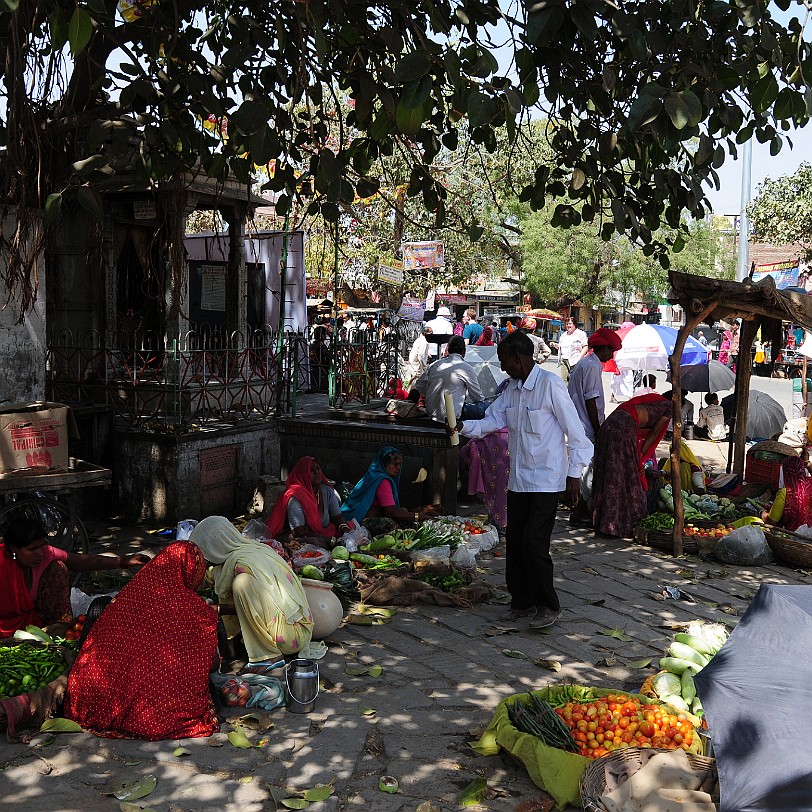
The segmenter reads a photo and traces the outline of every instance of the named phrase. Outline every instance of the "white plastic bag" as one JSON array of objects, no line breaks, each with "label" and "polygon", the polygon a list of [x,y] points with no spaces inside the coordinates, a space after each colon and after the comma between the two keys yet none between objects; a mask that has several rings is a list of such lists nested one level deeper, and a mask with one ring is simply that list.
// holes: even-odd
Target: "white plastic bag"
[{"label": "white plastic bag", "polygon": [[478,549],[475,550],[469,542],[462,542],[457,548],[451,557],[450,562],[457,567],[462,568],[476,568],[476,555]]},{"label": "white plastic bag", "polygon": [[265,522],[257,519],[251,519],[246,525],[242,532],[242,535],[247,538],[254,540],[266,540],[272,538],[272,536],[268,527]]},{"label": "white plastic bag", "polygon": [[188,540],[194,527],[197,525],[198,521],[193,519],[183,520],[178,522],[176,530],[176,541],[184,541]]},{"label": "white plastic bag", "polygon": [[89,595],[75,587],[72,586],[70,596],[71,610],[74,618],[87,613],[88,608],[94,599],[98,597],[105,596],[115,597],[119,591],[115,591],[93,595]]},{"label": "white plastic bag", "polygon": [[719,540],[714,549],[713,554],[716,559],[724,563],[740,565],[760,565],[771,563],[774,559],[763,530],[756,525],[748,525],[736,529]]},{"label": "white plastic bag", "polygon": [[797,535],[803,536],[807,538],[812,538],[812,526],[807,524],[803,524],[797,528],[794,532]]},{"label": "white plastic bag", "polygon": [[414,562],[439,563],[448,564],[451,553],[450,545],[444,545],[424,550],[418,550],[410,553],[410,559]]},{"label": "white plastic bag", "polygon": [[349,532],[346,533],[338,539],[337,545],[343,546],[350,552],[356,552],[360,546],[364,545],[371,541],[371,537],[367,529],[358,524],[354,519],[350,522],[351,528]]}]

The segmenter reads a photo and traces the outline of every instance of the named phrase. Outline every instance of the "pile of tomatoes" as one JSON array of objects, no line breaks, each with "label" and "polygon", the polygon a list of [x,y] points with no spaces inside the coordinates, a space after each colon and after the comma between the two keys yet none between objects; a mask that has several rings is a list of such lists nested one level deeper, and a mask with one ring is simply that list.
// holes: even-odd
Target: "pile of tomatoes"
[{"label": "pile of tomatoes", "polygon": [[734,528],[729,525],[720,525],[714,528],[703,528],[688,524],[683,531],[683,535],[688,537],[692,536],[712,538],[721,538],[733,532]]},{"label": "pile of tomatoes", "polygon": [[584,704],[569,702],[555,711],[572,732],[583,756],[594,758],[606,755],[614,750],[630,747],[688,750],[693,741],[694,733],[693,726],[685,714],[674,715],[665,707],[655,704],[643,704],[637,699],[624,694],[611,694]]},{"label": "pile of tomatoes", "polygon": [[65,633],[65,639],[69,641],[78,641],[81,637],[83,627],[86,617],[85,615],[80,615],[75,618],[68,629]]}]

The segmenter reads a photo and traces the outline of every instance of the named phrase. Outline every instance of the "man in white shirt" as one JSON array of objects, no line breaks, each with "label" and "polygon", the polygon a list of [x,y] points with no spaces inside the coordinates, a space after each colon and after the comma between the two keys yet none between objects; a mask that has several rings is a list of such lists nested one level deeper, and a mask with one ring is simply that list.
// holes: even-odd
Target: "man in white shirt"
[{"label": "man in white shirt", "polygon": [[586,332],[577,328],[572,318],[567,318],[565,322],[565,330],[561,335],[558,342],[551,342],[553,347],[558,349],[558,355],[559,373],[564,381],[568,381],[571,370],[588,351]]},{"label": "man in white shirt", "polygon": [[431,328],[424,326],[422,333],[417,337],[410,350],[408,361],[406,367],[406,374],[409,376],[406,382],[407,386],[414,381],[425,371],[428,366],[430,358],[429,353],[429,344],[426,337],[432,333]]},{"label": "man in white shirt", "polygon": [[507,501],[506,560],[506,583],[511,596],[511,609],[507,620],[529,617],[531,628],[538,629],[552,625],[560,614],[560,605],[553,581],[553,564],[549,553],[550,541],[560,495],[565,489],[568,501],[574,505],[578,498],[581,472],[591,459],[593,450],[561,379],[537,365],[533,359],[533,344],[523,331],[515,331],[503,339],[498,346],[498,356],[503,369],[512,379],[503,392],[491,405],[483,419],[458,422],[455,428],[467,437],[478,438],[507,427],[510,461]]},{"label": "man in white shirt", "polygon": [[605,418],[605,401],[602,376],[604,364],[613,357],[613,353],[621,348],[621,340],[616,332],[607,328],[600,328],[588,338],[588,347],[594,351],[587,355],[576,364],[571,372],[568,384],[568,391],[584,428],[587,438],[594,443],[597,434]]},{"label": "man in white shirt", "polygon": [[[432,334],[436,336],[443,335],[454,335],[454,330],[453,325],[450,320],[451,312],[447,306],[442,306],[437,309],[436,317],[427,322],[426,326],[432,328]],[[441,356],[445,350],[445,344],[430,343],[429,348],[431,358],[436,358]]]},{"label": "man in white shirt", "polygon": [[699,417],[696,427],[696,435],[712,441],[722,441],[727,439],[728,430],[725,421],[723,408],[719,404],[718,395],[714,393],[706,393],[705,398],[706,405],[699,410]]},{"label": "man in white shirt", "polygon": [[432,419],[438,422],[446,422],[444,394],[447,390],[453,397],[455,414],[448,416],[450,424],[456,423],[457,418],[463,416],[463,407],[466,401],[473,402],[482,402],[484,398],[474,368],[464,360],[466,347],[462,336],[452,336],[448,344],[448,356],[432,363],[414,383],[412,391],[423,395],[427,412]]}]

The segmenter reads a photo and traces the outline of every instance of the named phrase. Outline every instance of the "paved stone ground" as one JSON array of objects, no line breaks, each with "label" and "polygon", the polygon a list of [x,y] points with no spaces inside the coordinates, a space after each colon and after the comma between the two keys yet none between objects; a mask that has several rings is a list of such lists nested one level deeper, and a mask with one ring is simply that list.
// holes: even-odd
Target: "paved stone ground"
[{"label": "paved stone ground", "polygon": [[[476,731],[485,727],[498,700],[511,694],[561,681],[635,689],[652,670],[632,670],[626,663],[662,654],[672,634],[666,625],[701,617],[734,625],[760,583],[812,583],[812,575],[779,566],[737,568],[686,557],[678,560],[647,548],[600,539],[559,519],[555,529],[553,550],[564,613],[548,634],[533,632],[520,623],[517,632],[488,636],[489,625],[505,610],[503,590],[494,602],[468,610],[431,607],[400,608],[388,625],[342,627],[328,640],[329,652],[321,662],[323,690],[311,715],[295,715],[280,708],[271,715],[274,727],[265,733],[248,732],[254,742],[267,738],[265,745],[248,750],[209,746],[206,740],[184,741],[190,754],[177,759],[172,752],[178,743],[107,740],[84,734],[59,736],[48,747],[36,736],[29,746],[0,743],[0,796],[4,809],[14,804],[28,812],[98,812],[120,809],[117,800],[100,793],[108,783],[153,775],[159,780],[155,791],[136,805],[160,812],[256,812],[275,809],[268,785],[308,788],[319,782],[334,782],[336,794],[315,809],[378,812],[414,810],[427,799],[443,810],[459,809],[459,794],[477,776],[485,777],[494,794],[483,806],[499,812],[515,809],[519,800],[539,797],[539,791],[509,756],[479,757],[468,746]],[[158,541],[140,531],[112,527],[119,553]],[[482,574],[499,590],[504,589],[504,557],[486,554],[481,561]],[[380,678],[346,675],[346,663],[358,661],[383,667]],[[697,602],[653,600],[665,585],[680,586]],[[386,773],[398,779],[401,793],[389,796],[378,789],[378,778]],[[600,632],[619,627],[633,639],[626,644]],[[558,674],[533,664],[536,658],[561,662]],[[504,650],[521,651],[528,659],[506,657]],[[729,614],[702,602],[725,605]]]}]

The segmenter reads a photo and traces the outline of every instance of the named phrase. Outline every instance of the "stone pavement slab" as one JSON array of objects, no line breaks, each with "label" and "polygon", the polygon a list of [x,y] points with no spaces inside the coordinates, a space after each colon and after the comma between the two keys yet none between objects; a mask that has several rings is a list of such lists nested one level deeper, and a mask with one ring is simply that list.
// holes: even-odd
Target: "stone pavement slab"
[{"label": "stone pavement slab", "polygon": [[[508,756],[478,757],[467,744],[488,724],[496,703],[506,696],[563,681],[636,690],[655,667],[673,636],[672,624],[703,618],[735,626],[760,583],[812,583],[812,574],[775,565],[759,568],[738,568],[685,556],[677,560],[663,552],[618,541],[596,539],[588,532],[558,521],[552,542],[556,576],[564,610],[558,623],[545,633],[531,631],[525,622],[496,624],[516,631],[489,635],[506,606],[502,603],[482,604],[467,610],[428,606],[399,608],[388,625],[342,627],[328,640],[329,652],[320,663],[322,690],[312,715],[296,715],[280,709],[273,713],[274,728],[263,734],[248,730],[250,740],[264,745],[241,751],[229,744],[212,748],[204,739],[182,742],[191,754],[178,759],[172,754],[177,742],[142,742],[102,739],[85,734],[59,736],[46,748],[36,736],[30,745],[0,743],[0,796],[4,808],[14,805],[29,812],[118,812],[118,801],[101,793],[106,784],[152,774],[159,780],[155,792],[137,804],[161,812],[257,812],[275,809],[271,787],[306,788],[333,781],[335,796],[311,807],[315,811],[413,812],[426,799],[442,810],[456,810],[461,792],[477,776],[485,777],[494,794],[483,805],[494,812],[514,812],[518,801],[540,795],[524,770]],[[504,600],[504,556],[484,555],[479,563],[483,576],[496,588],[498,600]],[[383,673],[377,678],[345,674],[348,661],[382,665]],[[386,773],[398,778],[401,792],[392,796],[378,790],[378,778]],[[653,599],[666,586],[677,586],[696,601]],[[137,550],[140,540],[155,540],[132,530],[120,546]],[[601,633],[622,628],[631,639],[627,643]],[[536,659],[559,661],[560,673],[535,664]],[[651,657],[653,668],[633,669],[629,663]],[[521,652],[525,659],[508,656],[505,652]]]}]

